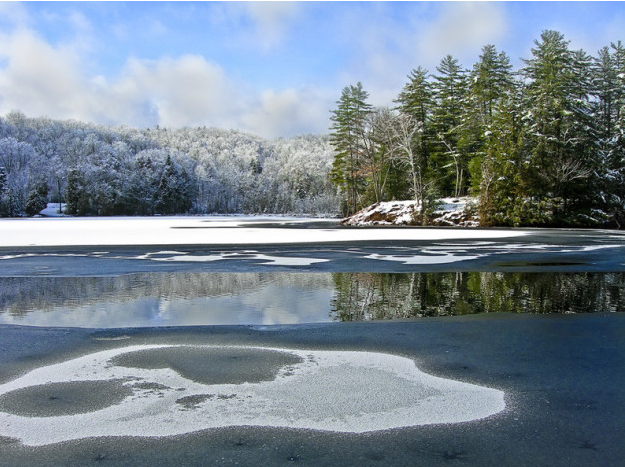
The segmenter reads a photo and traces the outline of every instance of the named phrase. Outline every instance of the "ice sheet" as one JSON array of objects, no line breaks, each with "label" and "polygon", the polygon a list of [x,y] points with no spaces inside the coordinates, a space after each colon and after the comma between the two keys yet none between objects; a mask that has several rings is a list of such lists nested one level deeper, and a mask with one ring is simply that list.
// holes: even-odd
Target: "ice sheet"
[{"label": "ice sheet", "polygon": [[[385,229],[336,228],[326,219],[288,219],[289,222],[328,222],[328,228],[303,229],[283,227],[253,227],[253,223],[266,223],[269,219],[261,218],[237,217],[212,219],[203,217],[129,217],[125,218],[52,218],[8,219],[0,220],[0,247],[49,246],[156,245],[249,245],[363,241],[482,239],[512,238],[527,235],[527,231],[517,230],[455,229],[421,228]],[[271,218],[272,222],[281,223],[279,219]]]}]

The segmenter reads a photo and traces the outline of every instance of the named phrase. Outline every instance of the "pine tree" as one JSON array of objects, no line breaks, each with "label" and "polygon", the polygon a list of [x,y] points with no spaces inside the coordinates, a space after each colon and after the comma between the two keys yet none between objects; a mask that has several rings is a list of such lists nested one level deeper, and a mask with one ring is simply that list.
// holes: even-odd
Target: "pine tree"
[{"label": "pine tree", "polygon": [[337,103],[337,109],[332,111],[330,142],[335,149],[335,157],[332,171],[330,176],[333,183],[340,188],[346,197],[343,211],[345,215],[352,214],[358,210],[360,194],[364,191],[365,181],[361,171],[361,155],[364,145],[366,117],[371,111],[371,107],[366,101],[369,95],[362,87],[359,81],[356,86],[351,85],[344,88],[340,99]]},{"label": "pine tree", "polygon": [[419,67],[413,70],[408,77],[409,81],[404,87],[395,102],[399,103],[399,109],[401,113],[409,117],[414,126],[420,127],[418,141],[419,147],[413,149],[418,151],[420,159],[420,169],[423,177],[424,183],[428,183],[430,178],[434,178],[429,171],[429,165],[430,153],[432,145],[436,143],[436,139],[433,133],[432,120],[432,115],[434,104],[434,98],[432,85],[429,80],[428,70]]},{"label": "pine tree", "polygon": [[0,166],[0,217],[7,217],[9,214],[8,203],[8,199],[7,195],[9,190],[8,181],[8,176],[5,167]]},{"label": "pine tree", "polygon": [[515,83],[511,72],[512,66],[508,57],[504,52],[498,53],[494,45],[486,45],[483,49],[478,61],[474,65],[469,78],[469,94],[467,98],[466,115],[460,146],[470,154],[469,167],[470,180],[473,193],[479,193],[482,185],[484,164],[491,163],[485,159],[492,157],[490,150],[493,143],[493,121],[496,115],[497,106],[500,100],[514,91]]},{"label": "pine tree", "polygon": [[29,193],[24,209],[25,213],[29,216],[33,216],[38,214],[47,207],[48,185],[45,180],[40,180],[36,185],[33,190]]},{"label": "pine tree", "polygon": [[508,94],[501,97],[495,106],[491,126],[491,134],[488,139],[487,150],[483,163],[478,205],[478,211],[481,224],[486,226],[493,225],[503,225],[518,226],[530,223],[526,220],[533,217],[530,212],[532,207],[526,200],[530,196],[532,188],[528,183],[531,179],[528,175],[528,150],[526,134],[522,118],[522,95],[518,88]]},{"label": "pine tree", "polygon": [[465,183],[468,164],[468,158],[467,154],[460,145],[462,126],[464,122],[465,102],[467,87],[466,72],[451,55],[447,55],[437,68],[439,74],[434,76],[434,89],[436,105],[432,117],[432,126],[435,137],[435,145],[432,151],[433,169],[440,184],[441,191],[446,195],[460,196],[466,193]]},{"label": "pine tree", "polygon": [[192,193],[190,189],[190,181],[185,171],[174,162],[168,153],[157,188],[154,194],[153,212],[160,214],[169,214],[169,215],[186,212],[192,207]]},{"label": "pine tree", "polygon": [[83,175],[78,169],[72,169],[68,174],[65,197],[66,201],[66,211],[68,214],[80,216],[90,214],[90,203]]},{"label": "pine tree", "polygon": [[409,81],[404,87],[395,102],[400,104],[398,108],[403,113],[410,116],[414,122],[418,123],[422,127],[424,132],[427,132],[430,122],[433,104],[433,95],[432,86],[429,80],[428,70],[419,67],[412,71],[408,77]]},{"label": "pine tree", "polygon": [[528,83],[524,90],[524,109],[527,113],[526,123],[531,150],[529,163],[531,168],[532,190],[533,195],[530,202],[538,203],[538,216],[558,222],[570,222],[576,214],[576,204],[583,202],[574,185],[589,178],[593,171],[592,148],[592,132],[589,109],[588,56],[580,51],[576,52],[570,51],[563,35],[557,31],[546,30],[541,35],[541,41],[535,41],[536,47],[532,49],[533,58],[526,60],[522,73]]},{"label": "pine tree", "polygon": [[592,72],[595,99],[593,110],[593,115],[597,130],[597,143],[600,162],[600,173],[603,208],[611,217],[615,225],[625,225],[625,114],[625,48],[620,41],[601,49],[594,61]]}]

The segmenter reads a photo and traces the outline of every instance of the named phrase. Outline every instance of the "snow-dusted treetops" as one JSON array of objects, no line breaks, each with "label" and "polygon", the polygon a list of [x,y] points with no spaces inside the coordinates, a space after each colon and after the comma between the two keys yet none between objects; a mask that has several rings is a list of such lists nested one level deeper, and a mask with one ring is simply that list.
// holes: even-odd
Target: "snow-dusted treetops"
[{"label": "snow-dusted treetops", "polygon": [[571,50],[561,33],[547,30],[543,32],[521,70],[513,71],[508,56],[491,45],[484,46],[477,62],[470,70],[464,69],[452,55],[444,57],[433,75],[420,67],[413,70],[407,83],[395,101],[397,108],[373,108],[367,102],[368,94],[360,84],[345,87],[332,115],[331,141],[336,150],[331,178],[342,190],[342,213],[351,214],[374,202],[396,199],[412,199],[417,203],[416,222],[429,223],[437,198],[472,195],[477,198],[476,209],[481,225],[625,226],[625,48],[620,41],[602,49],[593,58],[581,50]]},{"label": "snow-dusted treetops", "polygon": [[29,207],[37,197],[37,193],[51,201],[64,203],[64,212],[75,215],[141,215],[187,213],[291,213],[307,215],[336,215],[338,204],[337,192],[327,176],[331,168],[333,153],[327,136],[306,136],[269,141],[242,132],[203,128],[189,129],[141,129],[99,126],[73,121],[56,121],[44,118],[27,118],[16,111],[0,119],[0,186],[2,191],[0,208],[2,216],[14,216],[38,211]]},{"label": "snow-dusted treetops", "polygon": [[139,215],[189,213],[262,213],[322,215],[351,214],[375,202],[411,199],[417,207],[413,222],[428,224],[437,208],[436,199],[472,195],[476,200],[473,210],[481,225],[625,226],[625,48],[620,41],[598,51],[595,57],[569,47],[569,42],[557,31],[544,31],[521,69],[514,71],[507,55],[488,44],[471,69],[464,69],[453,56],[444,57],[433,75],[420,67],[413,70],[393,107],[375,108],[367,103],[368,95],[360,83],[345,87],[331,115],[331,134],[267,140],[242,132],[203,128],[184,129],[109,127],[73,121],[57,121],[44,118],[29,118],[16,111],[0,119],[0,216],[34,215],[49,201],[62,202],[68,215]]}]

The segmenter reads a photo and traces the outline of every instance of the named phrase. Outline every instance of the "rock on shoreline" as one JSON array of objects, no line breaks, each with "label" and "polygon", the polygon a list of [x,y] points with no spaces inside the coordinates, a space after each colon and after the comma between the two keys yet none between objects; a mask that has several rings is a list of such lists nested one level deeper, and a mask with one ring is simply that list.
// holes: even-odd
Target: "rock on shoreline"
[{"label": "rock on shoreline", "polygon": [[[408,226],[423,225],[415,219],[420,204],[413,200],[408,201],[393,201],[376,203],[342,220],[341,225],[361,226],[408,225]],[[471,214],[467,206],[471,204],[472,199],[467,197],[459,198],[442,198],[439,207],[432,215],[428,225],[443,226],[478,227],[480,223],[475,216]]]}]

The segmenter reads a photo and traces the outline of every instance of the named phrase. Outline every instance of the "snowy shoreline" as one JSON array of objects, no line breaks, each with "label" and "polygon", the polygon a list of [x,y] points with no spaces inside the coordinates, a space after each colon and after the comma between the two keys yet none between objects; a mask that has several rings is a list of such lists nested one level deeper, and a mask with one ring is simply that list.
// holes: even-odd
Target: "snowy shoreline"
[{"label": "snowy shoreline", "polygon": [[[500,239],[527,235],[530,231],[507,229],[445,229],[437,228],[375,229],[341,228],[336,219],[284,217],[277,218],[265,216],[201,217],[173,216],[169,217],[108,217],[78,218],[72,217],[54,218],[0,219],[0,247],[63,246],[210,245],[258,245],[307,244],[327,242],[402,241],[473,239]],[[317,228],[301,228],[308,223],[315,224]]]},{"label": "snowy shoreline", "polygon": [[[376,203],[363,209],[341,221],[342,225],[366,226],[404,225],[409,226],[420,225],[415,219],[421,204],[413,200],[401,200]],[[438,226],[479,227],[479,221],[467,212],[467,208],[476,202],[474,198],[464,197],[458,198],[441,198],[438,207],[432,214],[431,226]]]}]

